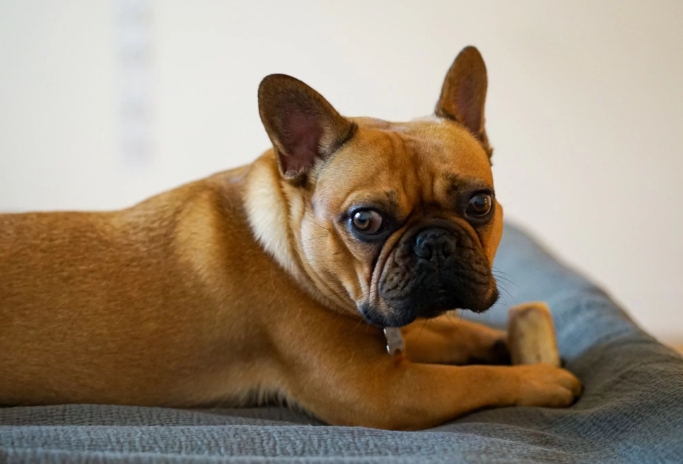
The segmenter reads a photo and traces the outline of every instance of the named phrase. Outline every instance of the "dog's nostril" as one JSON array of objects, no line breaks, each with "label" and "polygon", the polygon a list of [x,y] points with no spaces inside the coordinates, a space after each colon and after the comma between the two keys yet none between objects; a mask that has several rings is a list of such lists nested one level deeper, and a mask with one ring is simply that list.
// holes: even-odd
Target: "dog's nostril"
[{"label": "dog's nostril", "polygon": [[440,245],[439,247],[441,254],[444,259],[449,257],[451,255],[456,252],[455,242],[448,237],[444,237],[439,241]]},{"label": "dog's nostril", "polygon": [[432,253],[432,244],[429,240],[424,237],[418,236],[414,247],[414,251],[416,255],[420,258],[428,260],[431,259]]},{"label": "dog's nostril", "polygon": [[415,255],[420,258],[426,260],[431,260],[435,257],[439,259],[445,259],[455,253],[456,249],[456,243],[455,238],[444,229],[438,228],[427,229],[419,233],[415,239],[414,250]]}]

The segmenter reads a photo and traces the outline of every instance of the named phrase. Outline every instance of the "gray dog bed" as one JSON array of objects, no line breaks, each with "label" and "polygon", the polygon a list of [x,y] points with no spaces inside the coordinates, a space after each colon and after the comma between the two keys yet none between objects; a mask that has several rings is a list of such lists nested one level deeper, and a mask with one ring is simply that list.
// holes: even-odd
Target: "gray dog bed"
[{"label": "gray dog bed", "polygon": [[305,463],[362,462],[386,463],[421,462],[683,462],[683,359],[637,328],[603,291],[557,262],[520,231],[507,226],[495,267],[507,292],[496,307],[480,319],[495,324],[505,323],[506,306],[531,300],[546,300],[554,313],[560,350],[567,367],[583,381],[585,390],[580,400],[570,409],[506,408],[481,411],[439,427],[421,432],[393,432],[361,428],[324,426],[303,415],[278,407],[236,410],[187,410],[81,405],[0,409],[0,461],[15,462],[210,463],[227,461],[244,463],[267,462]]}]

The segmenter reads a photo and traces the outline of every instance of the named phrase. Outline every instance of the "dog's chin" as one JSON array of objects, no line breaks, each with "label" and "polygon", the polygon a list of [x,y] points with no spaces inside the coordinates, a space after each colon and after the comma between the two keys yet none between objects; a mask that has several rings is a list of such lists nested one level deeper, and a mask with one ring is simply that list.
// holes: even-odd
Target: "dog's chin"
[{"label": "dog's chin", "polygon": [[478,314],[483,313],[489,309],[495,304],[500,296],[496,288],[486,297],[473,299],[472,301],[454,301],[451,297],[433,298],[428,306],[410,301],[402,301],[391,304],[384,303],[387,311],[381,311],[369,303],[358,304],[358,310],[368,324],[378,327],[402,327],[413,322],[418,318],[430,319],[440,316],[450,310],[457,309],[468,310]]},{"label": "dog's chin", "polygon": [[367,303],[363,303],[358,306],[358,310],[366,322],[373,326],[381,328],[388,327],[402,327],[411,323],[418,317],[416,311],[398,311],[390,310],[389,313],[381,312],[371,305]]}]

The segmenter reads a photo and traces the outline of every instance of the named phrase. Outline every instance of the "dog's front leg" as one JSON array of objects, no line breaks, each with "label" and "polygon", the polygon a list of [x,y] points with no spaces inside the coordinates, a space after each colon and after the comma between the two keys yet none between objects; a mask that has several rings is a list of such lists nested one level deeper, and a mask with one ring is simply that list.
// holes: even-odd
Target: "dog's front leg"
[{"label": "dog's front leg", "polygon": [[287,350],[281,358],[285,393],[288,398],[324,421],[337,425],[351,425],[390,429],[420,429],[434,426],[481,408],[519,405],[561,407],[570,405],[582,387],[579,380],[566,370],[543,364],[519,366],[455,366],[415,363],[402,356],[391,357],[386,353],[381,332],[374,327],[344,334],[340,331],[310,333],[297,339],[296,350]]},{"label": "dog's front leg", "polygon": [[506,344],[506,333],[481,324],[461,319],[457,316],[449,314],[432,319],[420,319],[402,328],[402,333],[405,340],[406,350],[406,355],[412,362],[435,364],[453,364],[458,365],[479,363],[488,364],[509,364],[509,354]]}]

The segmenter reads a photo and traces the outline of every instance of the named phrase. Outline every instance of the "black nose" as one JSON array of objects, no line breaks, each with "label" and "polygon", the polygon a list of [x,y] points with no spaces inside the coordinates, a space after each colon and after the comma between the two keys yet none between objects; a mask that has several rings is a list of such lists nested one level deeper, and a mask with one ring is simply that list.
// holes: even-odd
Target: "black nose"
[{"label": "black nose", "polygon": [[456,251],[456,240],[454,236],[445,229],[441,228],[431,228],[422,231],[415,237],[414,251],[415,255],[424,260],[445,260]]}]

